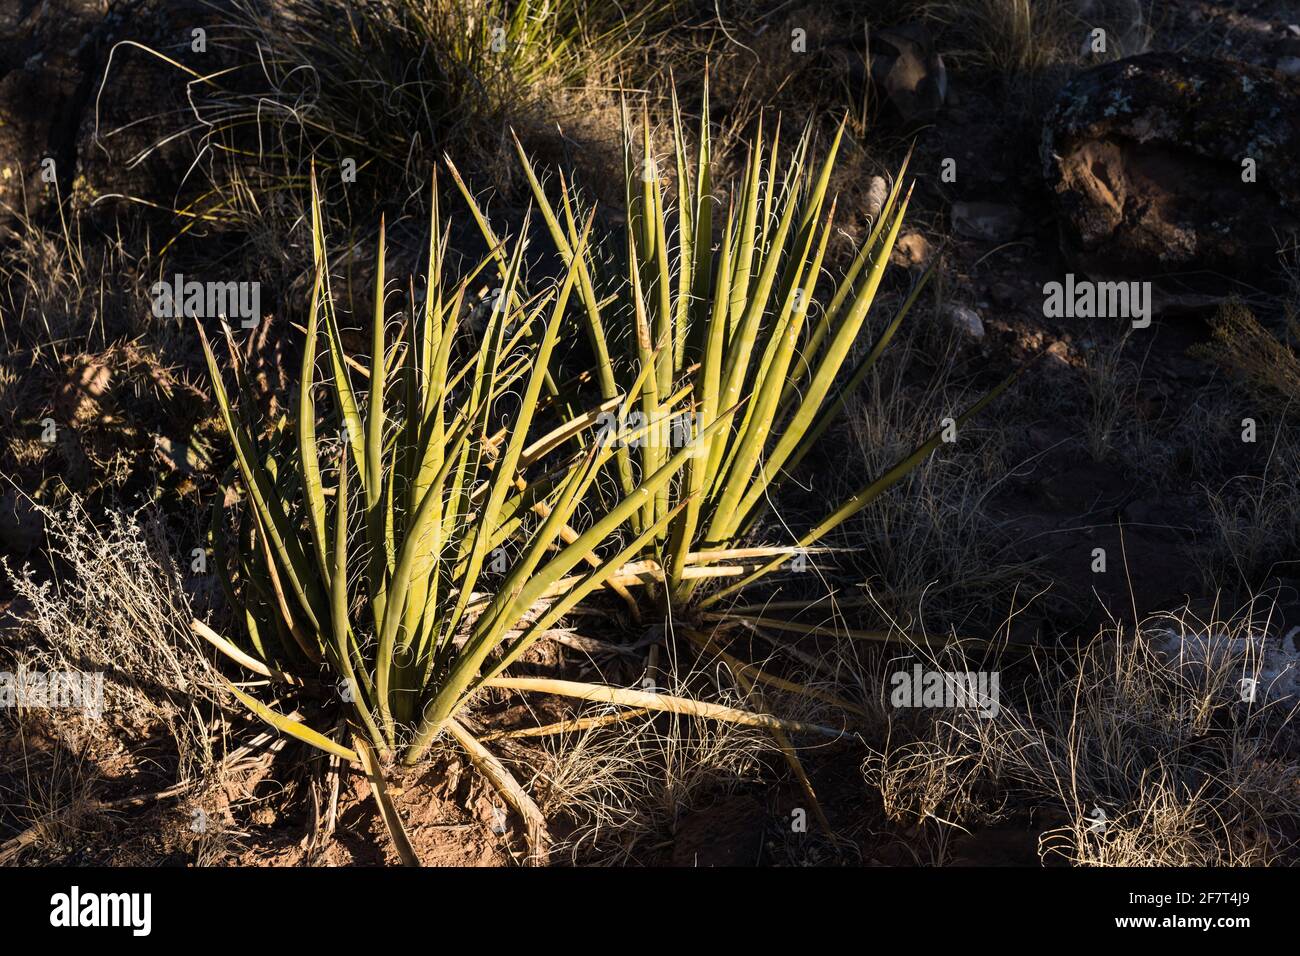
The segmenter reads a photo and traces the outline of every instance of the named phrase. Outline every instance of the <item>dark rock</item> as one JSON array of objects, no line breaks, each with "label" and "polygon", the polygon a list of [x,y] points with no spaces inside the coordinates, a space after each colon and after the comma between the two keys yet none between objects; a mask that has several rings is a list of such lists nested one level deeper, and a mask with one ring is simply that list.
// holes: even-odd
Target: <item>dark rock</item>
[{"label": "dark rock", "polygon": [[907,123],[921,122],[933,116],[943,105],[947,90],[946,69],[942,58],[935,49],[930,33],[921,24],[905,24],[901,26],[877,31],[871,35],[871,75]]},{"label": "dark rock", "polygon": [[53,111],[42,114],[29,110],[12,108],[8,105],[36,101],[57,102],[56,89],[52,88],[52,75],[20,69],[9,73],[0,80],[0,130],[0,217],[22,214],[42,202],[47,187],[40,181],[40,164],[48,150],[51,137]]},{"label": "dark rock", "polygon": [[841,62],[851,88],[858,92],[871,83],[878,99],[889,104],[906,125],[913,125],[931,120],[944,104],[948,94],[948,79],[945,65],[928,30],[919,23],[906,23],[897,26],[873,30],[865,37],[860,34],[834,40],[823,47],[820,52]]},{"label": "dark rock", "polygon": [[[86,203],[108,194],[145,196],[166,204],[188,165],[186,154],[192,145],[174,137],[157,149],[186,119],[185,81],[189,77],[137,46],[117,44],[127,38],[185,60],[186,54],[173,48],[196,22],[213,27],[222,21],[218,10],[205,10],[194,0],[175,0],[166,5],[106,4],[98,0],[47,0],[24,4],[18,12],[0,8],[0,223],[14,216],[39,215],[58,196]],[[44,161],[53,160],[54,183],[42,179]],[[212,62],[195,64],[198,68],[215,69]]]},{"label": "dark rock", "polygon": [[[1166,273],[1199,271],[1262,278],[1277,265],[1277,249],[1300,225],[1300,171],[1293,159],[1300,147],[1300,86],[1278,73],[1232,61],[1153,53],[1100,66],[1079,75],[1063,89],[1045,121],[1041,152],[1045,176],[1055,195],[1063,251],[1071,267],[1082,272],[1155,278]],[[1256,182],[1243,182],[1243,160],[1254,159]]]},{"label": "dark rock", "polygon": [[37,210],[55,195],[54,184],[41,180],[43,160],[54,160],[53,172],[61,189],[69,189],[75,164],[73,146],[74,129],[67,120],[78,115],[86,83],[81,70],[79,38],[80,25],[93,14],[94,0],[53,0],[42,5],[0,12],[0,219]]}]

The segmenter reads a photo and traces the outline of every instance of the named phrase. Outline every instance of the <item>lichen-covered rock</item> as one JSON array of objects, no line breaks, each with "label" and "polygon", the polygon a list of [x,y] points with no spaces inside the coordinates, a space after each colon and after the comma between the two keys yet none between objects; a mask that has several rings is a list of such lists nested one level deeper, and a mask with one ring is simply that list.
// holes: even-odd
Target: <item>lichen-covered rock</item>
[{"label": "lichen-covered rock", "polygon": [[1260,278],[1278,266],[1277,250],[1300,225],[1300,84],[1282,74],[1232,61],[1154,53],[1109,63],[1081,74],[1065,86],[1045,121],[1041,152],[1047,184],[1054,191],[1063,251],[1072,268],[1088,273],[1152,277],[1199,272]]}]

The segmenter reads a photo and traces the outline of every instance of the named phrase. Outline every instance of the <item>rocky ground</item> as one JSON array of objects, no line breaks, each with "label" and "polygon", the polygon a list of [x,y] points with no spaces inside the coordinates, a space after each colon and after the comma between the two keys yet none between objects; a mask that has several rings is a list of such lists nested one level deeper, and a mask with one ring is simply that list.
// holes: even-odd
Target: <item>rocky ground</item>
[{"label": "rocky ground", "polygon": [[[938,265],[932,289],[899,354],[810,473],[811,496],[828,495],[902,446],[1013,370],[1022,373],[1008,394],[841,542],[850,548],[834,579],[842,595],[871,597],[859,624],[876,627],[884,615],[929,628],[1073,646],[1106,625],[1168,611],[1231,615],[1262,594],[1268,633],[1291,642],[1300,623],[1300,434],[1294,400],[1242,357],[1243,333],[1225,325],[1225,302],[1279,341],[1291,341],[1300,300],[1300,172],[1300,15],[1284,0],[1078,1],[1059,27],[1035,36],[1009,63],[1002,44],[941,12],[911,20],[887,3],[872,6],[869,40],[853,6],[721,9],[728,28],[709,52],[716,117],[744,125],[762,102],[832,129],[847,107],[853,144],[838,182],[851,236],[867,223],[877,176],[888,180],[910,150],[914,198],[886,293],[896,301],[924,267]],[[268,321],[247,349],[261,389],[274,402],[295,359],[294,304],[304,294],[302,241],[277,235],[302,207],[256,191],[256,164],[214,165],[203,76],[242,63],[229,84],[240,93],[260,88],[226,5],[152,0],[21,0],[0,11],[0,338],[0,554],[50,576],[48,515],[76,494],[98,509],[154,503],[183,555],[198,539],[222,446],[192,335],[149,316],[144,291],[159,270],[217,268],[262,280]],[[835,828],[855,838],[790,848],[784,822],[798,793],[776,763],[741,757],[698,780],[700,799],[667,811],[625,858],[673,863],[816,862],[1037,862],[1039,833],[1064,819],[1049,809],[985,823],[935,851],[919,828],[885,828],[882,798],[864,789],[861,754],[846,745],[808,763]],[[261,768],[222,786],[223,841],[202,837],[186,804],[154,804],[120,827],[152,834],[141,856],[173,861],[378,863],[377,841],[311,842],[330,782],[300,769],[286,778]],[[427,856],[450,863],[505,863],[512,854],[481,787],[447,757],[399,791]],[[56,780],[60,759],[94,764],[93,800],[110,801],[167,784],[147,769],[151,757],[106,741],[75,755],[30,729],[2,746],[0,840],[22,830],[17,769],[34,759]],[[573,163],[596,197],[622,174],[609,105],[569,104],[571,136],[522,114],[513,119],[536,156]],[[396,174],[346,211],[362,234],[386,210],[398,261],[419,251],[419,194]],[[1050,306],[1048,286],[1069,281],[1150,284],[1145,311],[1095,316]],[[498,184],[493,214],[519,222],[525,198],[517,183],[492,180],[499,158],[484,152],[463,163],[476,189]],[[345,782],[335,833],[382,832],[362,782]],[[116,862],[121,839],[67,852],[64,860]],[[0,586],[16,647],[25,603],[9,583]],[[484,718],[499,729],[524,716],[503,703]],[[557,670],[579,666],[583,655],[560,649]],[[1105,23],[1108,50],[1094,51],[1093,23]],[[692,10],[694,29],[717,28],[709,14]],[[688,47],[678,74],[707,57]],[[193,30],[207,29],[208,50],[193,51]],[[806,29],[803,59],[786,41]],[[699,85],[681,78],[684,104]],[[197,583],[188,599],[211,599]]]}]

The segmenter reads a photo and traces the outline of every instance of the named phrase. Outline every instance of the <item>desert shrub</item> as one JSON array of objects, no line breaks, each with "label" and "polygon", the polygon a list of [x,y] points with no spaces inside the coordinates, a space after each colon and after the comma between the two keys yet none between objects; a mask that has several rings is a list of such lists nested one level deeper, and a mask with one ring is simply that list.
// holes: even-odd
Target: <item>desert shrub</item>
[{"label": "desert shrub", "polygon": [[219,751],[208,726],[215,708],[227,697],[202,642],[191,633],[187,623],[208,596],[180,571],[192,559],[177,553],[177,545],[158,511],[109,512],[103,524],[97,524],[77,498],[59,510],[37,507],[44,518],[53,575],[41,580],[32,568],[13,568],[5,557],[0,562],[16,595],[18,624],[7,639],[6,656],[12,665],[29,671],[99,673],[104,679],[103,723],[81,711],[56,711],[60,730],[75,736],[109,734],[138,743],[161,732],[175,745],[175,781],[188,781],[212,769]]}]

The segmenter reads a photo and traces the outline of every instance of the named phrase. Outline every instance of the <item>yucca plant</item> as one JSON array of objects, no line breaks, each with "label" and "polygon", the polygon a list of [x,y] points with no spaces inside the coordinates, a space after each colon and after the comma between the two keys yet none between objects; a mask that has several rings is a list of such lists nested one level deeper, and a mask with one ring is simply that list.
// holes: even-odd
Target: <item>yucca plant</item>
[{"label": "yucca plant", "polygon": [[[672,98],[672,164],[676,171],[675,209],[671,210],[646,112],[636,132],[624,105],[626,228],[616,256],[624,264],[620,275],[602,271],[590,246],[581,241],[579,202],[563,178],[554,202],[516,138],[516,150],[556,249],[576,277],[581,320],[595,358],[595,380],[606,402],[635,392],[634,424],[652,427],[649,440],[617,447],[612,463],[625,495],[684,445],[693,451],[679,479],[663,483],[631,520],[638,535],[657,527],[646,539],[647,573],[659,579],[674,616],[701,611],[748,587],[796,556],[814,550],[829,534],[915,468],[942,440],[941,430],[893,467],[831,507],[823,519],[788,546],[742,547],[770,506],[771,496],[842,412],[848,397],[877,362],[930,277],[922,275],[890,320],[875,323],[873,344],[857,352],[911,196],[901,194],[906,162],[846,274],[836,283],[826,283],[821,270],[835,226],[835,200],[827,195],[845,127],[842,122],[820,165],[813,162],[811,123],[786,155],[780,149],[780,124],[768,143],[761,126],[751,142],[739,187],[716,236],[707,83],[693,161],[676,96]],[[459,176],[455,177],[489,244],[497,244],[491,226]],[[703,596],[695,594],[701,580],[726,577],[732,582]],[[958,425],[992,400],[1006,382],[957,419]],[[626,423],[600,433],[601,445],[617,440]],[[499,253],[495,264],[504,278],[510,263]],[[720,417],[740,401],[745,407],[723,423]]]},{"label": "yucca plant", "polygon": [[[456,718],[478,690],[488,685],[527,689],[778,727],[805,728],[759,714],[657,694],[589,684],[502,676],[506,669],[576,603],[598,587],[615,586],[621,567],[666,529],[683,502],[614,544],[614,536],[670,483],[690,455],[683,449],[640,478],[618,502],[574,527],[575,517],[615,446],[592,444],[574,456],[566,448],[592,416],[565,421],[537,438],[530,433],[547,405],[542,388],[567,307],[581,274],[575,264],[550,288],[526,298],[519,294],[523,244],[514,244],[501,290],[480,338],[457,334],[467,288],[489,259],[453,284],[444,275],[449,232],[441,232],[435,195],[423,300],[410,294],[407,318],[388,315],[383,226],[379,234],[368,362],[347,353],[331,287],[318,199],[313,188],[314,281],[294,414],[261,423],[237,363],[234,369],[241,400],[233,401],[206,336],[202,339],[215,399],[234,448],[233,476],[243,499],[233,537],[227,536],[221,499],[214,506],[214,556],[244,622],[247,640],[230,641],[198,621],[193,628],[240,665],[288,686],[339,687],[350,739],[336,739],[235,688],[238,700],[283,731],[345,759],[363,762],[402,855],[410,855],[394,810],[385,799],[380,769],[390,755],[412,765],[440,732],[450,732],[540,834],[545,826],[524,791]],[[577,235],[575,250],[585,249],[590,221]],[[329,382],[316,377],[323,350]],[[722,414],[705,440],[726,426]]]}]

